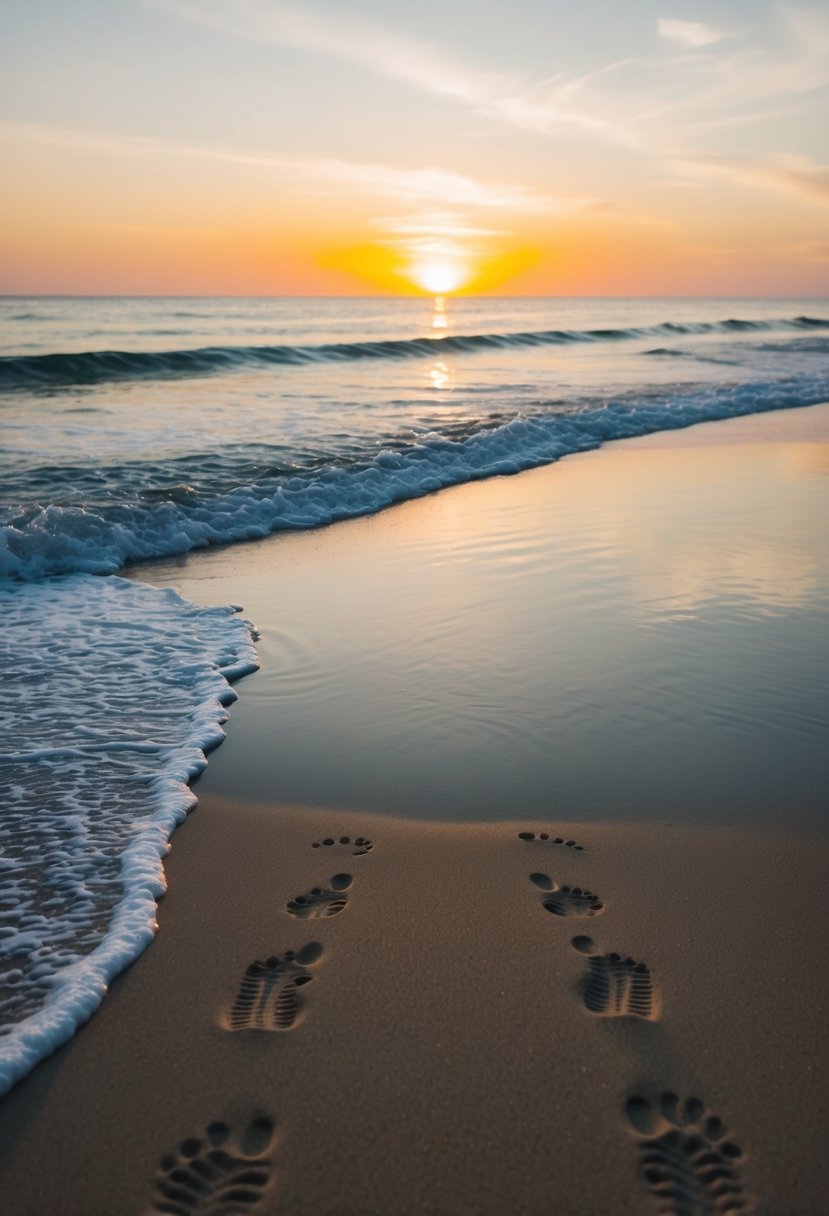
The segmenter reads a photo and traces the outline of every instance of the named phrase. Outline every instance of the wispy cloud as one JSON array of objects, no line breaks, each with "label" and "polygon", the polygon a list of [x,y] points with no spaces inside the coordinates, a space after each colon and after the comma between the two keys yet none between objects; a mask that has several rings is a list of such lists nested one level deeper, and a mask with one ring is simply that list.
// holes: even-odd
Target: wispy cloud
[{"label": "wispy cloud", "polygon": [[416,86],[426,91],[477,103],[509,87],[508,77],[479,69],[462,62],[439,47],[391,32],[376,24],[349,16],[343,20],[330,12],[318,15],[306,7],[301,10],[295,5],[264,3],[260,0],[146,0],[149,5],[233,35],[258,42],[275,43],[313,51],[362,66],[372,71]]},{"label": "wispy cloud", "polygon": [[755,158],[707,155],[702,153],[681,160],[679,170],[702,176],[719,176],[740,184],[752,187],[763,186],[792,195],[819,205],[829,205],[829,166],[820,164],[802,156],[782,155]]},{"label": "wispy cloud", "polygon": [[508,230],[479,227],[464,222],[455,215],[443,212],[436,212],[415,218],[385,217],[377,217],[373,223],[380,229],[396,236],[407,237],[445,237],[449,236],[461,239],[490,238],[507,236],[511,235]]},{"label": "wispy cloud", "polygon": [[265,0],[143,0],[154,7],[250,41],[291,46],[328,56],[437,96],[455,100],[480,115],[539,135],[580,132],[623,147],[662,157],[674,153],[683,133],[760,121],[764,110],[785,97],[789,106],[829,83],[829,21],[818,9],[780,6],[773,44],[734,42],[736,35],[702,22],[663,16],[657,28],[661,38],[695,53],[677,56],[618,60],[578,75],[562,71],[536,82],[468,63],[443,47],[395,33],[374,22],[357,20]]},{"label": "wispy cloud", "polygon": [[301,13],[289,6],[250,0],[144,0],[149,6],[248,40],[297,47],[332,57],[435,95],[456,99],[479,113],[527,130],[547,133],[560,126],[585,130],[617,143],[632,142],[619,115],[603,96],[588,96],[588,88],[595,79],[616,70],[619,64],[609,64],[580,78],[562,74],[533,85],[512,74],[479,68],[453,55],[441,46],[396,34],[375,23],[326,14],[318,15],[306,7]]},{"label": "wispy cloud", "polygon": [[[801,113],[829,83],[829,19],[816,8],[779,7],[774,31],[764,28],[765,41],[728,34],[705,23],[665,17],[658,24],[661,38],[693,52],[610,62],[578,75],[563,70],[535,83],[471,64],[442,47],[392,32],[373,22],[316,13],[311,7],[261,0],[143,0],[152,7],[253,42],[302,48],[456,102],[478,115],[543,136],[566,132],[588,135],[685,172],[708,172],[766,189],[783,190],[802,200],[824,201],[823,167],[780,155],[744,161],[738,142],[733,157],[723,151],[731,128]],[[286,190],[316,194],[346,192],[393,201],[399,208],[453,208],[460,212],[511,211],[557,214],[574,208],[600,205],[601,200],[568,197],[565,192],[535,190],[511,182],[485,181],[441,167],[402,168],[395,165],[350,162],[334,157],[284,158],[256,148],[190,145],[133,137],[128,140],[86,133],[99,146],[133,151],[166,150],[284,174]]]},{"label": "wispy cloud", "polygon": [[829,263],[829,241],[823,240],[812,240],[799,242],[774,248],[770,252],[787,258],[794,256],[809,262]]},{"label": "wispy cloud", "polygon": [[709,83],[693,99],[698,107],[706,104],[727,110],[788,96],[801,96],[829,86],[829,18],[820,10],[781,6],[777,11],[777,27],[774,31],[774,44],[767,46],[744,45],[725,54],[708,56],[700,67]]},{"label": "wispy cloud", "polygon": [[440,209],[430,211],[426,210],[414,215],[376,217],[372,223],[379,234],[379,243],[405,257],[411,262],[429,259],[450,260],[469,259],[487,255],[496,247],[515,236],[511,229],[484,227],[469,221],[462,212]]},{"label": "wispy cloud", "polygon": [[389,199],[406,204],[430,203],[476,210],[497,210],[539,213],[570,208],[588,200],[560,198],[510,183],[484,181],[462,174],[436,167],[406,168],[366,162],[353,162],[332,158],[293,158],[276,156],[255,148],[192,144],[155,137],[118,135],[32,123],[0,121],[0,139],[13,142],[40,143],[124,155],[168,155],[233,164],[285,174],[290,178],[294,189],[338,195],[344,190],[353,190],[361,195]]},{"label": "wispy cloud", "polygon": [[465,208],[528,212],[547,212],[559,202],[550,196],[516,185],[486,182],[455,172],[437,168],[405,169],[376,164],[368,164],[322,159],[304,163],[304,172],[310,171],[323,181],[406,203],[430,203]]},{"label": "wispy cloud", "polygon": [[[378,234],[375,244],[387,248],[410,263],[427,261],[462,262],[492,255],[515,235],[497,223],[520,214],[549,218],[602,205],[598,199],[541,192],[511,183],[483,180],[438,167],[406,168],[376,163],[352,162],[334,158],[277,156],[256,148],[195,144],[155,137],[124,135],[0,120],[0,144],[30,146],[37,143],[79,152],[86,151],[111,159],[134,158],[188,158],[211,165],[233,166],[274,179],[278,196],[299,195],[330,198],[339,211],[345,196],[354,196],[364,210],[393,211],[368,218]],[[121,224],[119,230],[137,235],[161,234],[161,229]]]},{"label": "wispy cloud", "polygon": [[661,18],[658,22],[658,33],[660,37],[678,42],[690,47],[699,48],[711,45],[720,41],[727,36],[724,32],[700,22],[668,18]]}]

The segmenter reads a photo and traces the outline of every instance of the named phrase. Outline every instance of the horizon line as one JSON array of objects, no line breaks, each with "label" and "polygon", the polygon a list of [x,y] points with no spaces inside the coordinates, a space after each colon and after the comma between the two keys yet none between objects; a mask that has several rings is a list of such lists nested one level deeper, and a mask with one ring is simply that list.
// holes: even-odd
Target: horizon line
[{"label": "horizon line", "polygon": [[473,300],[596,300],[620,299],[657,300],[707,299],[738,300],[829,300],[829,294],[791,293],[759,294],[685,293],[632,294],[628,293],[581,294],[532,293],[528,294],[470,293],[459,294],[447,293],[323,293],[134,293],[105,292],[99,293],[43,292],[0,292],[0,300],[23,299],[105,300],[109,299],[158,300],[166,299],[175,300],[191,299],[212,300],[229,299],[274,300],[278,299],[313,300],[383,300],[430,301],[441,299],[448,301]]}]

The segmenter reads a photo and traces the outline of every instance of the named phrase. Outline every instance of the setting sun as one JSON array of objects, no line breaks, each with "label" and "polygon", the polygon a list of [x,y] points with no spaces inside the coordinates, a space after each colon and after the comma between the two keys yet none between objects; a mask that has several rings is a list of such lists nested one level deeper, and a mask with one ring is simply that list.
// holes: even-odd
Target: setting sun
[{"label": "setting sun", "polygon": [[422,260],[414,264],[409,272],[411,279],[419,286],[429,293],[439,296],[450,294],[464,285],[471,278],[467,267],[458,261],[440,260]]}]

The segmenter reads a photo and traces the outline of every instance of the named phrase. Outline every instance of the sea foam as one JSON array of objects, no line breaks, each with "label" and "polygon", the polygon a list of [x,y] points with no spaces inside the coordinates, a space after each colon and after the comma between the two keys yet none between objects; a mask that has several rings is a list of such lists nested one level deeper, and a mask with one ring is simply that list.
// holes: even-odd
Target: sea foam
[{"label": "sea foam", "polygon": [[571,407],[525,415],[456,439],[440,433],[421,435],[407,445],[377,451],[366,444],[353,456],[310,470],[270,476],[214,494],[180,493],[149,502],[147,498],[85,506],[50,505],[25,511],[0,528],[0,576],[33,579],[70,572],[111,573],[130,562],[178,554],[212,544],[256,538],[283,529],[305,529],[368,513],[448,486],[543,465],[612,440],[747,414],[829,401],[829,371],[769,381],[648,388],[621,395],[601,406]]},{"label": "sea foam", "polygon": [[0,607],[12,649],[5,676],[7,745],[0,756],[4,801],[0,829],[0,1094],[68,1039],[99,1005],[111,979],[141,953],[155,935],[156,902],[166,888],[162,864],[171,833],[197,801],[187,783],[206,766],[205,752],[222,741],[227,705],[237,698],[229,682],[257,668],[250,623],[233,615],[235,608],[198,608],[172,592],[128,580],[79,574],[30,584],[0,585]]}]

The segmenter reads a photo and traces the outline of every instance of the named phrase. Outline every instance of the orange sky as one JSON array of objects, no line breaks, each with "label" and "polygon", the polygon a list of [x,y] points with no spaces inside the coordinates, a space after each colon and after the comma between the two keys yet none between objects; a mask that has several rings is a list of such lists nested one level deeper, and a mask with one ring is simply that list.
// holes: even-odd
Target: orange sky
[{"label": "orange sky", "polygon": [[103,23],[94,0],[79,0],[71,14],[55,1],[52,22],[19,13],[4,52],[2,141],[6,186],[0,256],[0,291],[10,294],[362,294],[437,290],[436,283],[468,293],[595,295],[818,295],[827,293],[829,169],[818,159],[829,67],[829,23],[819,9],[756,4],[698,5],[700,20],[686,21],[645,0],[611,11],[602,30],[555,0],[496,3],[454,43],[451,26],[461,14],[444,6],[440,38],[435,38],[435,4],[408,13],[377,3],[290,5],[253,0],[134,0]]}]

